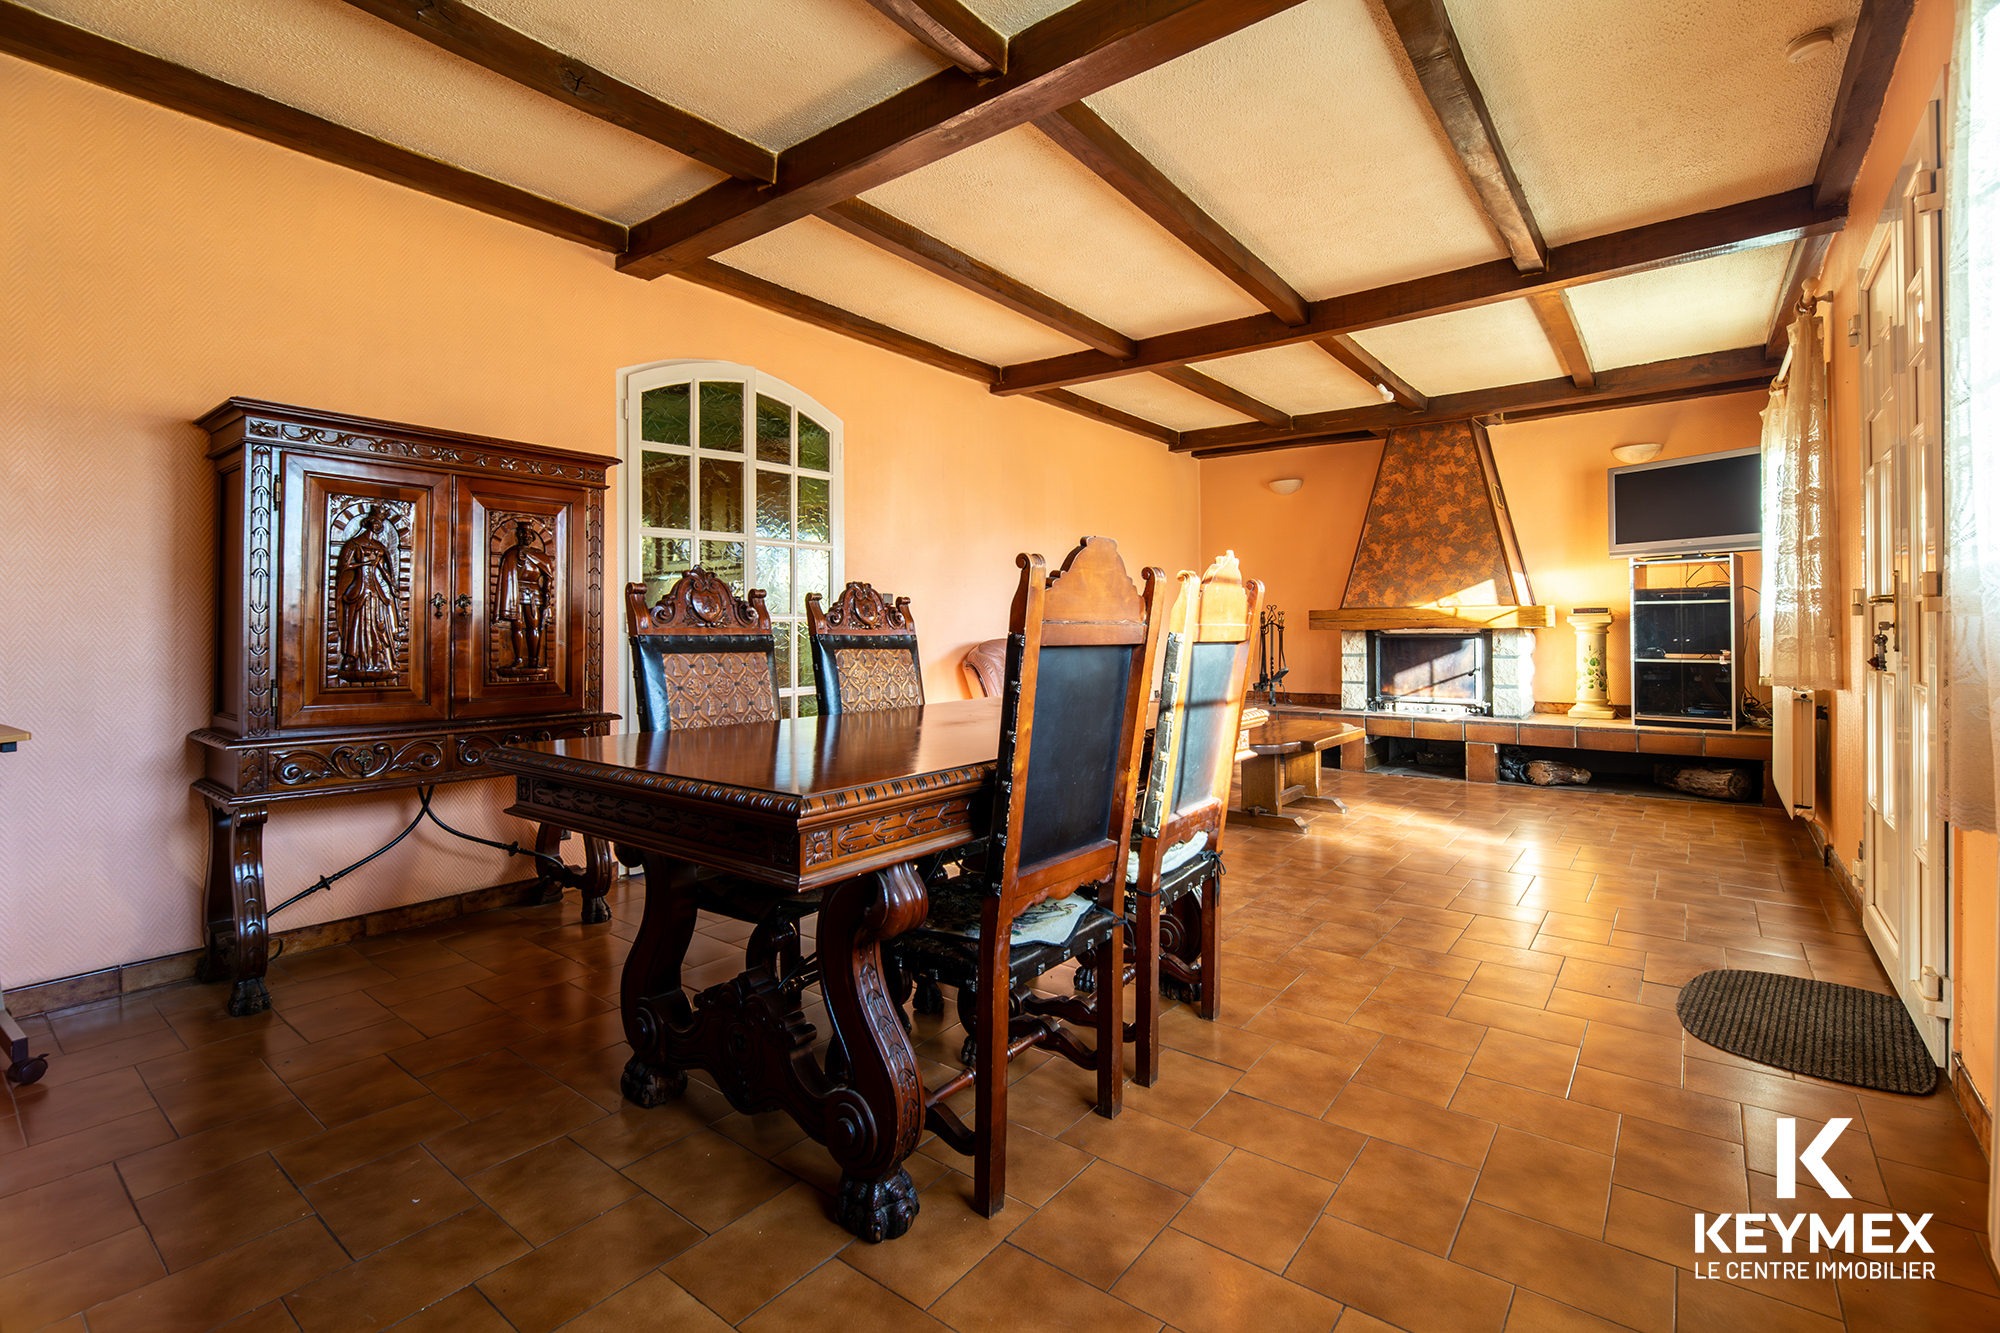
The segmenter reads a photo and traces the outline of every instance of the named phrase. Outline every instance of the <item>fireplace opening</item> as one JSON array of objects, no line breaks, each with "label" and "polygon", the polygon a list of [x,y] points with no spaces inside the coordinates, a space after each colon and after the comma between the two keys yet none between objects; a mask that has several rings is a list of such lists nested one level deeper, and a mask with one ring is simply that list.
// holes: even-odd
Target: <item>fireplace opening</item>
[{"label": "fireplace opening", "polygon": [[1370,711],[1409,712],[1452,716],[1491,715],[1493,707],[1489,632],[1470,633],[1415,630],[1375,630],[1369,632],[1369,707]]}]

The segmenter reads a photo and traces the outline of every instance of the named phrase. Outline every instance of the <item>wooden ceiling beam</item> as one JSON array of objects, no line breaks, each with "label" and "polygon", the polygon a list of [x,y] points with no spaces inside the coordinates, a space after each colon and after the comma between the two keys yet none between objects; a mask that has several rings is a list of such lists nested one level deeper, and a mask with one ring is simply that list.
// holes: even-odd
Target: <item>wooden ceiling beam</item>
[{"label": "wooden ceiling beam", "polygon": [[1547,265],[1548,247],[1502,146],[1488,110],[1459,45],[1442,0],[1380,0],[1396,30],[1418,78],[1489,217],[1521,272],[1539,272]]},{"label": "wooden ceiling beam", "polygon": [[1199,460],[1273,452],[1296,448],[1380,441],[1387,431],[1360,431],[1306,436],[1270,442],[1231,446],[1220,446],[1191,451],[1191,456]]},{"label": "wooden ceiling beam", "polygon": [[1537,292],[1527,298],[1563,371],[1579,389],[1590,389],[1594,382],[1594,370],[1565,292],[1556,290]]},{"label": "wooden ceiling beam", "polygon": [[1591,389],[1578,388],[1568,377],[1432,397],[1426,410],[1416,414],[1391,404],[1295,416],[1290,432],[1262,426],[1231,426],[1183,432],[1176,450],[1184,452],[1243,448],[1364,431],[1385,431],[1411,425],[1505,414],[1507,418],[1587,411],[1767,386],[1780,365],[1757,346],[1599,372]]},{"label": "wooden ceiling beam", "polygon": [[[1847,53],[1813,187],[1815,202],[1845,207],[1875,130],[1915,0],[1863,0]],[[1789,330],[1804,298],[1806,285],[1817,278],[1831,244],[1830,237],[1812,236],[1794,243],[1767,336],[1767,351],[1781,357],[1788,346]]]},{"label": "wooden ceiling beam", "polygon": [[886,183],[1291,8],[1303,0],[1081,0],[1033,25],[1010,41],[1007,73],[980,82],[956,67],[942,71],[780,153],[776,184],[763,187],[741,180],[726,180],[634,227],[620,270],[649,279],[738,245]]},{"label": "wooden ceiling beam", "polygon": [[1392,402],[1409,411],[1422,412],[1428,405],[1428,398],[1396,374],[1350,335],[1338,334],[1313,340],[1335,360],[1380,391],[1386,390]]},{"label": "wooden ceiling beam", "polygon": [[996,394],[1025,393],[1308,341],[1529,296],[1533,294],[1840,230],[1845,224],[1844,209],[1815,207],[1809,186],[1784,193],[1551,248],[1548,268],[1538,274],[1522,274],[1507,259],[1314,302],[1306,325],[1286,326],[1274,315],[1251,316],[1139,339],[1133,357],[1124,361],[1091,350],[1004,367]]},{"label": "wooden ceiling beam", "polygon": [[275,100],[197,72],[5,0],[0,0],[0,51],[122,93],[350,169],[597,249],[617,253],[626,247],[626,229],[617,223],[370,136]]},{"label": "wooden ceiling beam", "polygon": [[857,238],[1113,357],[1130,357],[1135,349],[1132,340],[884,211],[857,199],[837,204],[819,214],[824,220]]},{"label": "wooden ceiling beam", "polygon": [[1066,390],[1054,389],[1027,396],[1034,400],[1044,402],[1168,445],[1170,449],[1178,444],[1181,433]]},{"label": "wooden ceiling beam", "polygon": [[1154,371],[1158,376],[1209,400],[1269,426],[1289,428],[1292,420],[1290,415],[1230,386],[1189,367],[1169,367]]},{"label": "wooden ceiling beam", "polygon": [[1034,124],[1059,146],[1288,326],[1305,322],[1309,303],[1251,250],[1229,232],[1087,105],[1080,102],[1038,119]]},{"label": "wooden ceiling beam", "polygon": [[1915,0],[1862,0],[1831,115],[1829,130],[1815,174],[1814,199],[1819,206],[1844,206],[1861,169],[1874,133]]},{"label": "wooden ceiling beam", "polygon": [[700,261],[675,270],[678,278],[743,299],[750,303],[958,375],[988,383],[997,376],[997,368],[819,300],[715,261]]},{"label": "wooden ceiling beam", "polygon": [[1007,40],[957,0],[867,0],[870,5],[928,47],[969,74],[982,78],[1005,73],[1007,63]]},{"label": "wooden ceiling beam", "polygon": [[768,184],[776,178],[777,154],[661,100],[584,62],[556,50],[456,0],[346,0],[350,5],[392,24],[448,52],[589,115],[632,132],[738,179]]}]

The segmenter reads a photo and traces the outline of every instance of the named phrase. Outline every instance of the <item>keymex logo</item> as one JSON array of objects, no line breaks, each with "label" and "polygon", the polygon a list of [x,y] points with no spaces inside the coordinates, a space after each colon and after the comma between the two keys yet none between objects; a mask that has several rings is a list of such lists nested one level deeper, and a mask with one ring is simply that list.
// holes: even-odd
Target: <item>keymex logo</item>
[{"label": "keymex logo", "polygon": [[[1695,1214],[1694,1250],[1698,1254],[1898,1255],[1915,1248],[1926,1254],[1934,1253],[1923,1233],[1933,1214],[1914,1219],[1904,1213],[1842,1213],[1832,1225],[1819,1213],[1786,1214],[1770,1213]],[[1935,1263],[1913,1260],[1827,1259],[1703,1261],[1695,1265],[1696,1280],[1828,1279],[1918,1280],[1935,1278]],[[1798,1170],[1802,1166],[1828,1198],[1847,1199],[1854,1197],[1824,1160],[1852,1120],[1832,1118],[1802,1153],[1797,1147],[1797,1119],[1780,1117],[1775,1124],[1776,1194],[1781,1200],[1798,1197]],[[1903,1230],[1899,1245],[1893,1230],[1898,1222]]]}]

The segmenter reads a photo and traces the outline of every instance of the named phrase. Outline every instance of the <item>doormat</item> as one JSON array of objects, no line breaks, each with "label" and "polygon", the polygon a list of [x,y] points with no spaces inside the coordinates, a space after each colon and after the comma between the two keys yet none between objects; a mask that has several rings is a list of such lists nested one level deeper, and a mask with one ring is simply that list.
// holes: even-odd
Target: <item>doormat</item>
[{"label": "doormat", "polygon": [[1902,1002],[1894,997],[1834,983],[1752,970],[1716,970],[1697,975],[1682,988],[1676,1011],[1685,1030],[1699,1040],[1748,1059],[1815,1077],[1891,1092],[1924,1095],[1933,1089],[1938,1070]]}]

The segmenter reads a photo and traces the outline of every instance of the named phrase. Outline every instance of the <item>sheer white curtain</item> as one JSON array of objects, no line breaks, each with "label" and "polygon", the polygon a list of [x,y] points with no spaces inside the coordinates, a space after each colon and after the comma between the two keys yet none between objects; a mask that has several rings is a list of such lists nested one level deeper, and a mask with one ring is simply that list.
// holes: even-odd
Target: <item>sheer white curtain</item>
[{"label": "sheer white curtain", "polygon": [[1759,647],[1764,676],[1774,685],[1810,690],[1839,688],[1840,678],[1839,534],[1834,513],[1834,456],[1827,406],[1826,368],[1816,315],[1808,311],[1792,324],[1790,365],[1785,385],[1775,389],[1764,415],[1763,450],[1764,491],[1763,574]]},{"label": "sheer white curtain", "polygon": [[2000,750],[2000,583],[2000,0],[1960,0],[1952,85],[1951,131],[1947,171],[1945,441],[1947,527],[1945,696],[1941,719],[1944,738],[1946,817],[1959,828],[1995,832],[1995,760]]}]

